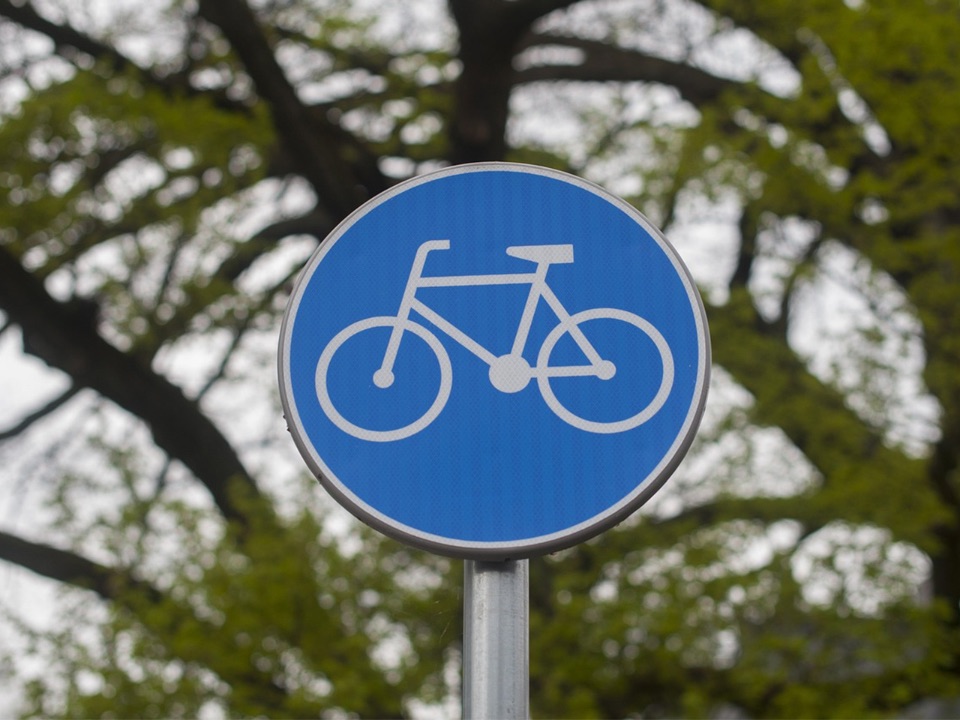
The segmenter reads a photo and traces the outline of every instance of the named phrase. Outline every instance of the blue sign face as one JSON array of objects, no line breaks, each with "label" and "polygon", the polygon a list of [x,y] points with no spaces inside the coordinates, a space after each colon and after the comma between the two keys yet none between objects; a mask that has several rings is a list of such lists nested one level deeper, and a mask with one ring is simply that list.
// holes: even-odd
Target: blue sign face
[{"label": "blue sign face", "polygon": [[573,545],[618,523],[651,496],[673,471],[691,443],[704,408],[710,368],[708,332],[702,303],[686,268],[659,231],[631,206],[593,185],[565,173],[524,165],[493,163],[453,167],[408,181],[369,201],[339,225],[310,260],[297,283],[284,319],[280,348],[280,385],[286,417],[299,451],[327,489],[356,516],[390,536],[439,553],[478,559],[521,558]]}]

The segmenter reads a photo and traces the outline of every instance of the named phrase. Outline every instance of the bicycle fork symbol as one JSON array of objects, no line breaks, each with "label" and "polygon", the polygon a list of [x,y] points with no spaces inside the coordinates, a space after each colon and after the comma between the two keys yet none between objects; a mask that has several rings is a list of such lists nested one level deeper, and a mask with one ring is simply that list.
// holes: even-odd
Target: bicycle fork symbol
[{"label": "bicycle fork symbol", "polygon": [[[506,254],[537,264],[533,272],[447,276],[422,276],[427,256],[432,251],[450,249],[450,240],[431,240],[421,244],[417,251],[397,314],[393,316],[375,316],[355,322],[335,335],[321,353],[316,369],[315,382],[318,399],[328,418],[341,430],[360,439],[379,442],[395,441],[412,436],[427,427],[445,407],[452,388],[452,369],[448,353],[435,333],[409,317],[413,311],[488,365],[490,382],[495,389],[505,393],[520,392],[535,378],[545,403],[562,420],[575,428],[594,433],[619,433],[635,428],[652,418],[664,405],[673,385],[674,363],[670,348],[661,333],[648,321],[625,310],[613,308],[594,308],[570,315],[546,282],[546,274],[551,264],[573,263],[573,245],[508,246]],[[431,350],[439,367],[440,382],[435,398],[427,411],[412,423],[394,429],[377,430],[361,427],[348,420],[333,404],[327,384],[331,361],[339,349],[354,337],[374,328],[388,328],[390,332],[382,362],[372,377],[373,386],[382,389],[390,388],[397,380],[394,370],[403,337],[408,332],[422,339]],[[573,414],[558,399],[550,382],[557,378],[592,377],[610,381],[617,373],[617,363],[602,357],[587,337],[582,326],[593,320],[614,320],[638,331],[654,344],[660,360],[660,382],[654,397],[637,412],[621,419],[599,422]],[[460,286],[529,285],[530,289],[510,352],[500,356],[495,355],[415,296],[419,288]],[[544,339],[533,368],[523,356],[537,307],[542,299],[560,320]],[[558,341],[568,335],[588,362],[577,365],[549,363]]]}]

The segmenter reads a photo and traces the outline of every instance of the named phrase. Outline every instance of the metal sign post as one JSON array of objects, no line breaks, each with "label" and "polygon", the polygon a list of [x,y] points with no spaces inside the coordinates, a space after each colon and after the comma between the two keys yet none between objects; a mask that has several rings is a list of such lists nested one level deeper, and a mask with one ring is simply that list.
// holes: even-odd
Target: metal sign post
[{"label": "metal sign post", "polygon": [[463,677],[463,720],[482,720],[492,718],[503,720],[526,720],[529,716],[529,625],[528,621],[529,591],[529,564],[528,560],[497,562],[468,561],[464,563],[465,571]]}]

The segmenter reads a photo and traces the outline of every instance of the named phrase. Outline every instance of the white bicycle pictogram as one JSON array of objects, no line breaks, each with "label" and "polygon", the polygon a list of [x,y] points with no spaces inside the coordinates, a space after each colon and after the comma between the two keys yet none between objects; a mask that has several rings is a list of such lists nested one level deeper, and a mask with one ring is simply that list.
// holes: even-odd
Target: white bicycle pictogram
[{"label": "white bicycle pictogram", "polygon": [[[573,244],[514,246],[506,248],[507,255],[537,263],[533,272],[445,276],[422,276],[427,256],[432,251],[450,249],[450,240],[431,240],[421,244],[417,251],[397,315],[369,317],[349,325],[332,338],[321,353],[315,373],[316,392],[322,409],[338,428],[359,439],[380,442],[396,441],[416,434],[431,424],[446,406],[452,387],[452,368],[448,353],[435,333],[409,317],[414,311],[489,366],[489,380],[494,388],[507,394],[522,391],[535,377],[544,402],[559,418],[575,428],[594,433],[619,433],[635,428],[652,418],[664,405],[673,385],[674,363],[671,351],[664,337],[650,322],[628,311],[614,308],[597,308],[569,314],[545,280],[550,265],[573,263]],[[372,377],[373,385],[384,390],[395,383],[394,366],[405,333],[411,333],[423,340],[432,351],[439,366],[440,380],[435,399],[425,413],[413,422],[395,429],[377,430],[361,427],[346,419],[331,400],[327,385],[328,372],[334,355],[351,338],[373,328],[390,328],[390,333],[382,362]],[[608,380],[615,376],[618,367],[612,360],[602,358],[580,326],[597,319],[620,321],[632,326],[648,337],[657,349],[661,363],[661,380],[655,396],[635,414],[610,422],[585,419],[575,414],[561,404],[550,384],[554,378],[591,377]],[[496,356],[415,296],[419,288],[483,286],[493,285],[530,285],[530,290],[509,354]],[[542,298],[560,321],[544,338],[534,367],[523,356],[536,310]],[[587,362],[580,365],[550,365],[551,354],[560,339],[568,334],[579,348]]]}]

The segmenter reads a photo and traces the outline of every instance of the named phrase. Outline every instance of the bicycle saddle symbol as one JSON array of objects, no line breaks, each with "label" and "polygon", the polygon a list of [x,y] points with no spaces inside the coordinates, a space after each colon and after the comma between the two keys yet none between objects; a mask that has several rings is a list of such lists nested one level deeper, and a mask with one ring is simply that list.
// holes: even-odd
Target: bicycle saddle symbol
[{"label": "bicycle saddle symbol", "polygon": [[[316,369],[315,382],[318,400],[327,417],[341,430],[359,439],[378,442],[396,441],[415,435],[433,422],[446,405],[452,388],[452,368],[448,353],[434,332],[409,317],[413,311],[488,365],[490,385],[505,394],[522,391],[535,377],[544,402],[563,421],[580,430],[596,433],[619,433],[635,428],[652,418],[664,405],[673,385],[674,363],[670,348],[661,333],[647,320],[622,309],[597,308],[569,314],[545,280],[549,265],[574,263],[572,244],[516,246],[506,248],[507,255],[536,263],[533,272],[446,276],[423,276],[423,269],[429,252],[450,249],[450,240],[429,240],[418,247],[397,315],[369,317],[349,325],[332,338],[321,353]],[[427,411],[412,423],[390,430],[373,430],[351,423],[334,405],[327,387],[327,379],[331,361],[339,349],[352,338],[373,328],[388,328],[390,332],[382,361],[372,377],[374,387],[386,389],[395,383],[394,367],[404,335],[409,332],[422,339],[431,350],[439,366],[440,381],[435,398]],[[634,414],[618,420],[600,422],[580,417],[562,405],[550,384],[556,378],[589,377],[610,381],[618,371],[613,360],[603,358],[590,342],[581,325],[599,319],[619,321],[633,327],[652,341],[659,355],[662,374],[657,392],[647,405]],[[416,297],[419,288],[482,286],[491,285],[527,285],[531,288],[509,354],[495,355]],[[542,298],[560,321],[545,337],[534,367],[523,356],[535,312]],[[559,340],[568,335],[580,350],[586,363],[577,365],[551,365],[551,355]]]}]

